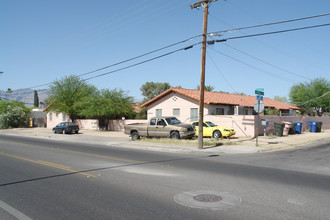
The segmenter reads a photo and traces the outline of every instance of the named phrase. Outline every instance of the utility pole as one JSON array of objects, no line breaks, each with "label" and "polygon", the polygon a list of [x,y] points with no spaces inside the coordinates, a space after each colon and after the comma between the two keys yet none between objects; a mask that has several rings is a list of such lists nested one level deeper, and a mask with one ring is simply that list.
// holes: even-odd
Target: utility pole
[{"label": "utility pole", "polygon": [[207,32],[207,28],[208,10],[209,4],[217,0],[204,0],[190,5],[191,9],[198,8],[202,5],[204,7],[203,26],[202,48],[201,71],[200,90],[199,111],[199,121],[198,142],[198,149],[203,149],[203,127],[204,107],[204,97],[205,77],[205,72],[206,54],[206,50]]}]

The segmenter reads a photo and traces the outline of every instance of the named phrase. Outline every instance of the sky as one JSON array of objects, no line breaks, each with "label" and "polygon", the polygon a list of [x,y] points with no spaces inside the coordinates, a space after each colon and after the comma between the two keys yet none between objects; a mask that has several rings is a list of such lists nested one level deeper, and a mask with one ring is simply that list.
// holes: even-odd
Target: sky
[{"label": "sky", "polygon": [[[39,90],[48,88],[48,84],[70,75],[78,75],[99,89],[122,89],[137,100],[143,99],[140,89],[145,82],[168,82],[172,87],[180,86],[187,89],[195,89],[200,84],[201,66],[201,39],[203,20],[203,8],[191,9],[190,5],[198,1],[186,0],[128,0],[124,1],[94,0],[58,0],[54,1],[34,0],[0,0],[0,73],[0,90],[31,88]],[[208,35],[208,40],[229,39],[225,42],[219,42],[207,46],[205,85],[213,86],[215,91],[236,92],[254,96],[255,88],[264,88],[265,97],[283,96],[288,97],[291,86],[320,77],[330,80],[330,26],[326,26],[276,34],[244,38],[230,39],[234,37],[285,30],[330,23],[330,15],[326,16],[298,21],[261,27],[238,30],[233,29],[330,13],[330,0],[249,0],[219,0],[209,4],[208,33],[220,33],[220,36]],[[165,49],[134,59],[130,59],[165,47]],[[92,72],[107,66],[111,67]],[[182,49],[194,45],[191,49]]]}]

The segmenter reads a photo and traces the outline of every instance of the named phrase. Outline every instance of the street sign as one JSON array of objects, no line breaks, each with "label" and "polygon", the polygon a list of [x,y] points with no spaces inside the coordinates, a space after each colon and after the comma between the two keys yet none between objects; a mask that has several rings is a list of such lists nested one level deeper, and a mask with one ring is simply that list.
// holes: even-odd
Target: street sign
[{"label": "street sign", "polygon": [[260,101],[259,112],[258,111],[258,100],[254,105],[254,110],[258,113],[259,113],[263,112],[264,108],[264,104],[263,101]]},{"label": "street sign", "polygon": [[255,94],[262,95],[264,95],[264,88],[258,88],[255,90]]},{"label": "street sign", "polygon": [[261,95],[257,95],[256,97],[256,101],[257,100],[263,101],[263,96]]}]

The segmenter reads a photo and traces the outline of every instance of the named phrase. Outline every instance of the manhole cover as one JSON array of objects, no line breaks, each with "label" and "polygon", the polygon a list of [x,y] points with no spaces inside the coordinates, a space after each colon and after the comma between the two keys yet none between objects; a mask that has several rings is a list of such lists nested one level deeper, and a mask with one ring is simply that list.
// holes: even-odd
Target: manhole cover
[{"label": "manhole cover", "polygon": [[237,196],[229,194],[230,193],[225,192],[221,192],[209,191],[204,190],[202,191],[197,191],[185,192],[177,194],[174,198],[175,201],[180,204],[188,207],[195,208],[212,209],[217,210],[222,208],[226,208],[235,206],[241,202],[241,198]]},{"label": "manhole cover", "polygon": [[203,202],[217,202],[223,199],[220,196],[208,194],[200,194],[202,195],[198,195],[194,197],[193,197],[196,201]]}]

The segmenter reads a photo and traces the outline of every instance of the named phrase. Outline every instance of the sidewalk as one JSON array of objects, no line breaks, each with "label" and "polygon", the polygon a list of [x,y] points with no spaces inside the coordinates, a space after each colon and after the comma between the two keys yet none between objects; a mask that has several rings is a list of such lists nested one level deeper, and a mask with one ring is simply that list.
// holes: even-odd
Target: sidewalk
[{"label": "sidewalk", "polygon": [[198,149],[197,146],[189,146],[165,144],[140,141],[132,141],[127,134],[126,136],[123,132],[111,131],[82,130],[77,134],[68,135],[58,134],[52,134],[51,129],[43,128],[18,128],[14,129],[0,130],[0,134],[22,136],[45,139],[56,141],[65,141],[77,143],[95,144],[125,148],[131,148],[145,150],[152,150],[168,152],[184,152],[189,153],[196,152],[215,153],[234,154],[253,153],[288,149],[316,142],[320,140],[330,139],[330,130],[324,130],[319,133],[311,133],[307,131],[302,134],[298,134],[280,137],[274,136],[258,136],[258,147],[256,147],[256,139],[240,137],[240,138],[225,139],[221,140],[222,146],[212,146],[214,147],[205,146],[204,149]]}]

